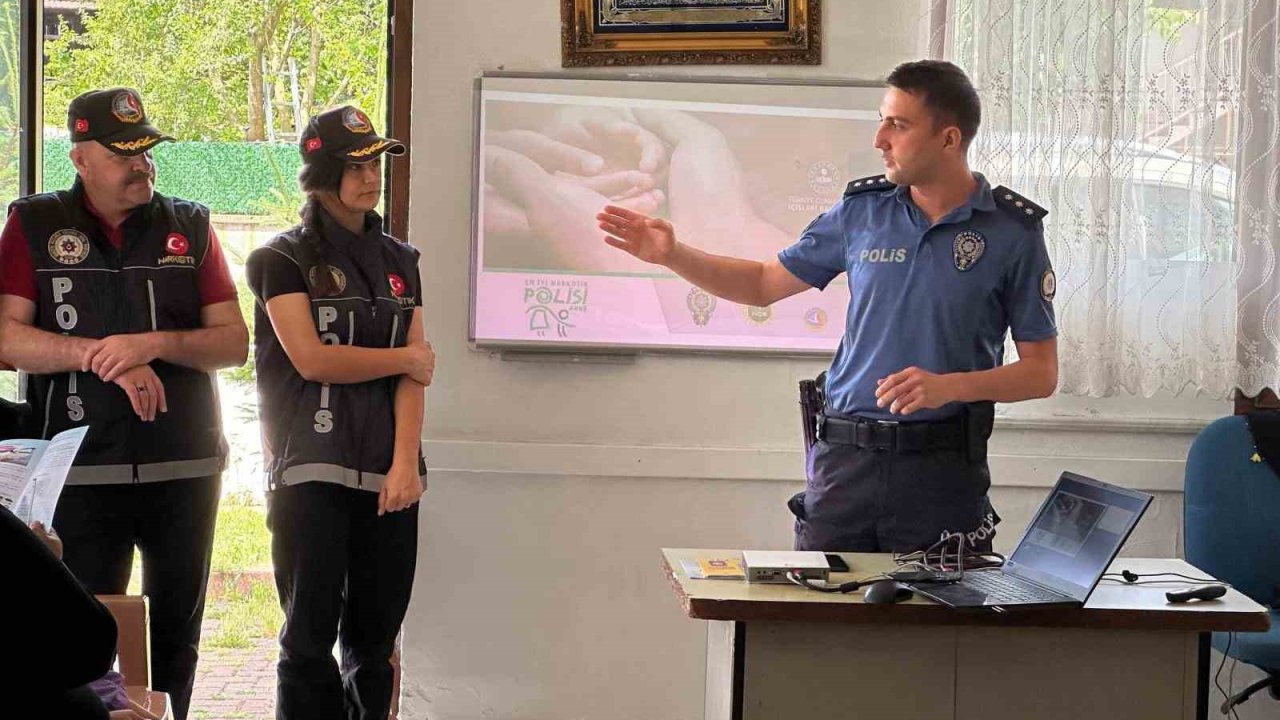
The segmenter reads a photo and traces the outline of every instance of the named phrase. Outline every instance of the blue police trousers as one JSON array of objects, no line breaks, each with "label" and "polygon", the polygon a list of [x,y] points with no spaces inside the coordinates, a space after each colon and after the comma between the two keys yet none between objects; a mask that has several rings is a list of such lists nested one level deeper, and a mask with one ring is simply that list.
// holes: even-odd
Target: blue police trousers
[{"label": "blue police trousers", "polygon": [[926,549],[948,532],[967,533],[965,547],[981,551],[990,550],[998,518],[988,500],[990,476],[986,460],[969,462],[961,449],[952,449],[907,453],[870,449],[818,440],[808,452],[806,490],[790,503],[795,519],[795,549],[837,552],[909,552]]}]

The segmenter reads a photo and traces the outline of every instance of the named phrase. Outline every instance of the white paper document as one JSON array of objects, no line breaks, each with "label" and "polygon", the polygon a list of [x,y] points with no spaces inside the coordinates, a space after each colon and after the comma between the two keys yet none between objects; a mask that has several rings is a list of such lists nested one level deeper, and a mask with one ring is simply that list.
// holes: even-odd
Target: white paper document
[{"label": "white paper document", "polygon": [[88,430],[87,425],[61,432],[50,440],[17,439],[0,441],[0,505],[8,509],[25,524],[40,522],[47,528],[51,527],[56,506],[70,468]]}]

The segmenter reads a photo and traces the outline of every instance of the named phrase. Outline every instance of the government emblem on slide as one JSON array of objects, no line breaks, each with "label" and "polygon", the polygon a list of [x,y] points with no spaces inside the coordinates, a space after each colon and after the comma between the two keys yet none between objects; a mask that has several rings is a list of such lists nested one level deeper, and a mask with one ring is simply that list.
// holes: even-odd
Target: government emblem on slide
[{"label": "government emblem on slide", "polygon": [[707,326],[717,304],[716,298],[698,287],[693,287],[687,297],[687,306],[697,326]]}]

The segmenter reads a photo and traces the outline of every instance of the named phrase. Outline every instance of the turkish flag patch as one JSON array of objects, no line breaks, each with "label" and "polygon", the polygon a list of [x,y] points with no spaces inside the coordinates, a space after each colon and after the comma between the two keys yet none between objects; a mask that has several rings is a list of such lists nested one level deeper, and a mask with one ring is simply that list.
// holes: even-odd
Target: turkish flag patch
[{"label": "turkish flag patch", "polygon": [[389,284],[393,295],[398,298],[402,296],[406,288],[404,280],[399,276],[393,273],[388,275]]},{"label": "turkish flag patch", "polygon": [[186,255],[189,249],[189,243],[183,234],[176,233],[171,233],[167,236],[166,243],[166,248],[169,253],[175,255]]}]

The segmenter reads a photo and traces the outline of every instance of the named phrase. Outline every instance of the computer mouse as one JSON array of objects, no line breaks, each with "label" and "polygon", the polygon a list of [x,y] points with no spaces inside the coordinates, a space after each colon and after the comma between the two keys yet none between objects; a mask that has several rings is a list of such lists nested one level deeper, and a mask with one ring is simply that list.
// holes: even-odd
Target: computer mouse
[{"label": "computer mouse", "polygon": [[881,580],[873,583],[866,589],[864,596],[864,602],[868,604],[892,604],[912,598],[913,594],[911,589],[893,580]]}]

